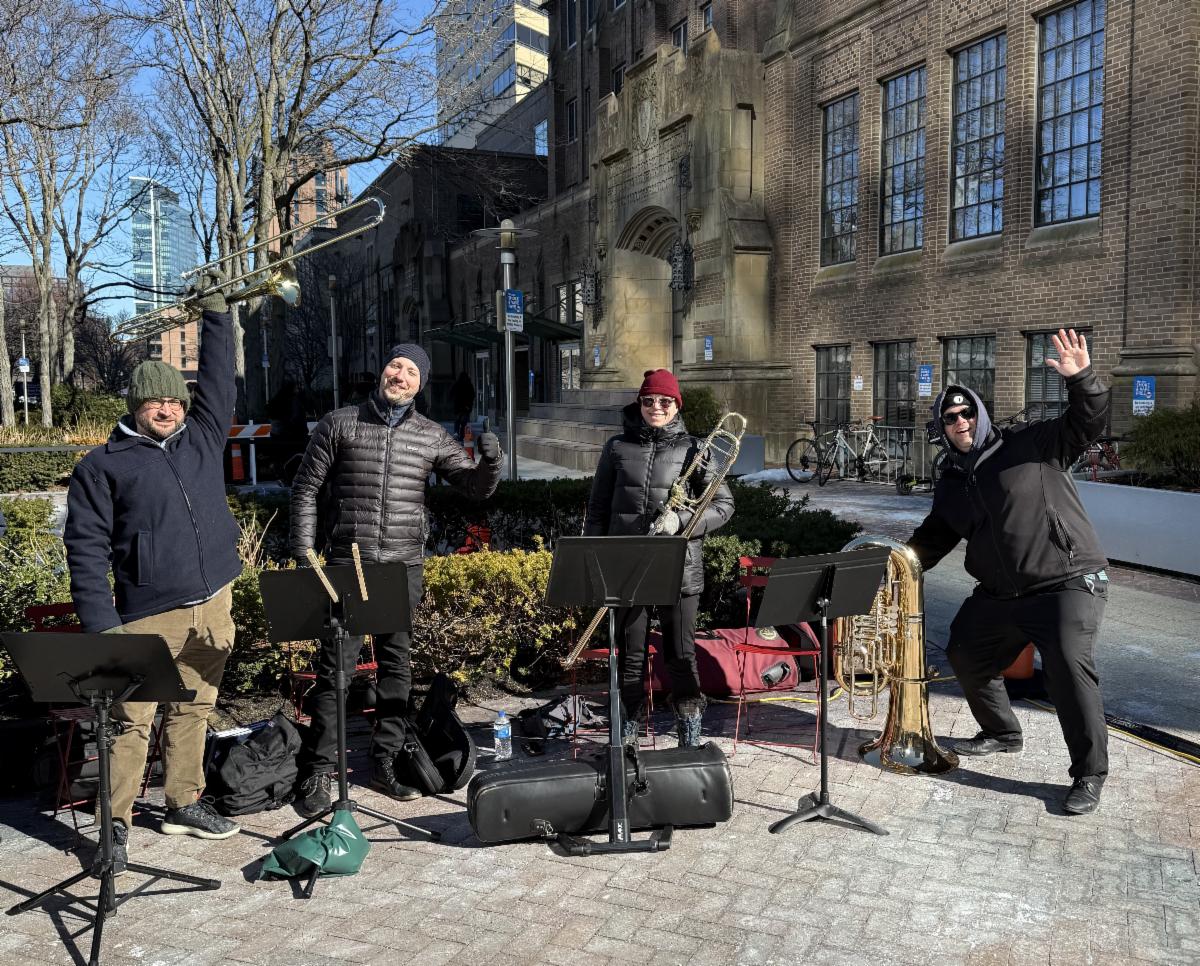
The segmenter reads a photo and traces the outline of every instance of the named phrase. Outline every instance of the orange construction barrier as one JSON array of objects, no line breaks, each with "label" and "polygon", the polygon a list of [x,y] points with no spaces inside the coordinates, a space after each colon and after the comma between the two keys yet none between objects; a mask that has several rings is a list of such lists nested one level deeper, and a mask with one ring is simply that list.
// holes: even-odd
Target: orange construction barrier
[{"label": "orange construction barrier", "polygon": [[469,456],[473,459],[475,458],[474,441],[474,437],[472,429],[469,423],[465,426],[463,440],[463,445]]}]

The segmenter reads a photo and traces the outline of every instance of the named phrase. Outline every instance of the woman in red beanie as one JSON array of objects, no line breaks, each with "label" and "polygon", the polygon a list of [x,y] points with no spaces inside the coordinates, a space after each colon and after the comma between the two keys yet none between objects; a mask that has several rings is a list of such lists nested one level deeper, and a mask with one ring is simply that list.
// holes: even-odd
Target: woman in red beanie
[{"label": "woman in red beanie", "polygon": [[[682,402],[678,382],[666,368],[647,371],[635,402],[623,408],[623,432],[606,441],[594,478],[586,518],[585,535],[647,535],[669,496],[670,487],[691,461],[701,441],[688,433],[680,413]],[[728,487],[722,484],[690,536],[679,603],[670,607],[639,607],[618,609],[616,622],[620,654],[626,742],[635,741],[643,711],[645,666],[651,609],[658,614],[680,745],[692,748],[700,743],[702,714],[706,703],[700,688],[694,641],[695,621],[703,583],[702,536],[724,524],[733,513],[734,501]],[[681,511],[661,531],[676,534],[692,522],[689,511]],[[693,495],[699,495],[708,483],[704,473],[695,473],[689,480]]]}]

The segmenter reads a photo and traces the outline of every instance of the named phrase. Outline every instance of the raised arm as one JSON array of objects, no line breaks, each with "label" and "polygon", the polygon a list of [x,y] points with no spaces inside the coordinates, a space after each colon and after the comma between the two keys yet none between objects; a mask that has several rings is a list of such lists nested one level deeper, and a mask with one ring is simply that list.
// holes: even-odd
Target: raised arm
[{"label": "raised arm", "polygon": [[223,448],[234,417],[236,402],[236,377],[234,361],[233,321],[223,294],[216,287],[220,278],[209,272],[200,284],[212,293],[200,300],[202,312],[199,334],[200,343],[196,389],[188,421]]},{"label": "raised arm", "polygon": [[1061,469],[1068,469],[1095,439],[1104,433],[1107,423],[1112,392],[1104,387],[1091,365],[1086,338],[1072,330],[1061,330],[1051,338],[1059,359],[1047,359],[1046,364],[1064,377],[1068,395],[1068,407],[1060,417],[1035,425],[1032,429],[1038,433],[1039,445],[1043,460]]},{"label": "raised arm", "polygon": [[502,455],[495,435],[488,433],[482,434],[479,441],[481,456],[479,463],[475,463],[459,442],[443,430],[438,442],[438,454],[434,463],[434,471],[468,498],[478,501],[485,500],[493,494],[500,480]]}]

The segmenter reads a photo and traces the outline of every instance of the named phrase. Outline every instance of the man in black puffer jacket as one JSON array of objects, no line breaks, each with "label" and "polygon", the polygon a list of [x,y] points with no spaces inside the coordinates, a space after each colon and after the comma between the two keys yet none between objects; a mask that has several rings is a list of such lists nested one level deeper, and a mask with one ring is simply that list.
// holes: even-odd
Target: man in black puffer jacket
[{"label": "man in black puffer jacket", "polygon": [[1070,814],[1093,812],[1108,770],[1106,725],[1093,652],[1107,597],[1107,562],[1069,474],[1070,467],[1105,427],[1110,395],[1092,369],[1085,338],[1062,330],[1052,339],[1060,358],[1046,361],[1067,380],[1068,407],[1060,418],[998,430],[992,426],[981,400],[971,389],[951,385],[936,399],[933,411],[949,444],[948,469],[936,485],[932,510],[908,542],[928,571],[962,539],[967,539],[965,568],[979,583],[953,621],[946,653],[981,730],[975,738],[956,743],[956,750],[968,756],[1022,750],[1021,728],[1008,699],[1001,674],[1031,640],[1041,653],[1046,680],[1070,753],[1073,785],[1063,805]]},{"label": "man in black puffer jacket", "polygon": [[[624,432],[607,440],[595,474],[585,522],[585,535],[647,535],[670,495],[670,487],[691,462],[701,441],[688,434],[680,412],[682,402],[678,383],[669,371],[661,369],[647,372],[637,401],[623,408]],[[701,538],[724,524],[732,515],[735,501],[723,482],[693,531],[687,549],[680,602],[674,607],[619,609],[617,619],[626,741],[635,741],[644,698],[644,680],[650,610],[657,610],[676,714],[680,746],[696,746],[700,742],[702,713],[705,705],[697,670],[694,634],[699,598],[704,582]],[[683,510],[661,533],[678,533],[690,524],[690,513]],[[703,491],[709,479],[700,471],[689,478],[693,497]]]},{"label": "man in black puffer jacket", "polygon": [[[484,500],[494,492],[501,475],[501,451],[495,434],[483,433],[478,442],[482,459],[478,465],[441,426],[415,412],[413,400],[430,371],[430,361],[419,345],[409,343],[392,347],[377,389],[366,402],[327,413],[314,430],[292,488],[290,549],[297,562],[306,566],[306,550],[324,552],[328,565],[350,564],[355,542],[365,563],[407,563],[410,605],[415,609],[422,597],[422,563],[426,533],[425,486],[432,471],[473,500]],[[372,787],[398,800],[410,800],[421,793],[397,781],[393,763],[406,735],[405,719],[411,683],[410,633],[400,632],[373,635],[378,672],[375,733],[372,744]],[[295,807],[305,817],[318,814],[330,805],[330,774],[336,758],[335,642],[325,640],[318,659],[317,679],[308,699],[312,720],[300,763],[300,785]],[[345,652],[347,681],[352,674],[363,639],[351,638]],[[317,534],[318,500],[328,513],[324,534]]]}]

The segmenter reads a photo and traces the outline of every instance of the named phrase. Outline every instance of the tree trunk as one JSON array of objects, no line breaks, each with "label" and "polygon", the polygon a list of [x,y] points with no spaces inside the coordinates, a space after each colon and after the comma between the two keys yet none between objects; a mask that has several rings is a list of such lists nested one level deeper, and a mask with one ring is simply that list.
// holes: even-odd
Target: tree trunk
[{"label": "tree trunk", "polygon": [[11,376],[12,365],[7,342],[5,307],[5,302],[2,288],[0,288],[0,425],[13,428],[16,424],[14,400],[14,389]]},{"label": "tree trunk", "polygon": [[52,372],[55,360],[53,345],[53,331],[56,320],[54,314],[54,300],[48,286],[54,280],[44,280],[39,280],[42,287],[39,317],[39,347],[40,351],[39,380],[41,395],[42,426],[50,429],[53,425],[52,402],[51,398]]}]

